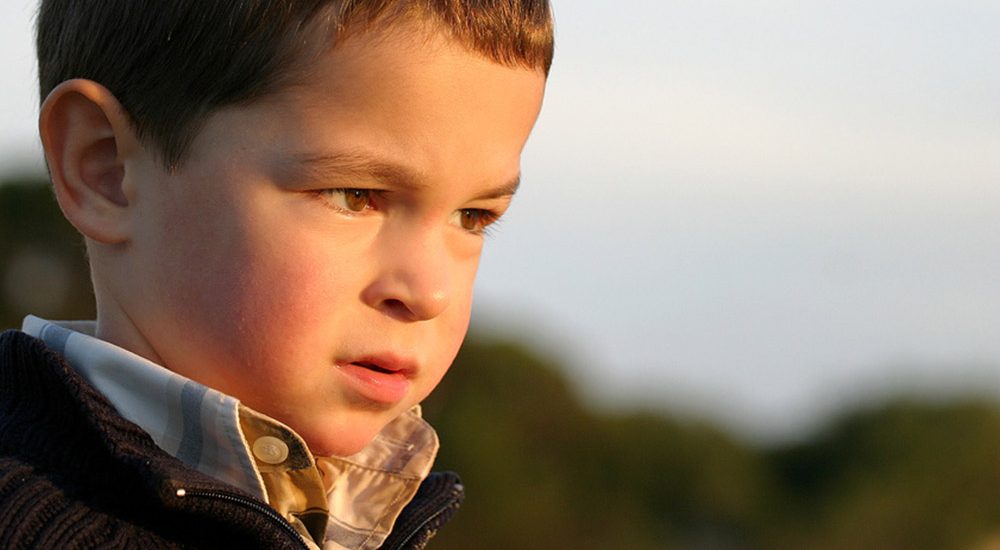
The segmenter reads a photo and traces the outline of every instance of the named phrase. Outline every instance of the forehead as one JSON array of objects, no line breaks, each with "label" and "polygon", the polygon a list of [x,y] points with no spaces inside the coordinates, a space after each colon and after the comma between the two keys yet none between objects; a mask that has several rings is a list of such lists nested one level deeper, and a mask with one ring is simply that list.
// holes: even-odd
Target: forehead
[{"label": "forehead", "polygon": [[[502,53],[510,47],[499,43],[486,45],[467,36],[459,38],[456,30],[433,15],[414,7],[376,14],[370,14],[363,10],[346,18],[337,15],[329,5],[301,28],[296,35],[288,38],[295,42],[290,82],[300,84],[321,69],[326,57],[332,53],[344,50],[350,51],[352,56],[363,57],[365,51],[376,53],[380,47],[390,43],[393,49],[412,53],[444,46],[502,65],[518,65],[527,69],[527,61],[513,61],[516,56]],[[509,58],[512,62],[508,63],[501,61]],[[544,69],[537,67],[544,74]]]},{"label": "forehead", "polygon": [[427,176],[449,170],[458,177],[509,181],[517,177],[520,152],[540,108],[545,81],[543,71],[498,65],[442,34],[423,27],[396,27],[351,35],[304,61],[300,76],[293,84],[250,105],[226,110],[218,115],[227,121],[206,126],[206,131],[217,133],[198,149],[227,140],[268,153],[286,165],[296,159],[352,155],[376,160],[386,165],[407,166],[410,172]]}]

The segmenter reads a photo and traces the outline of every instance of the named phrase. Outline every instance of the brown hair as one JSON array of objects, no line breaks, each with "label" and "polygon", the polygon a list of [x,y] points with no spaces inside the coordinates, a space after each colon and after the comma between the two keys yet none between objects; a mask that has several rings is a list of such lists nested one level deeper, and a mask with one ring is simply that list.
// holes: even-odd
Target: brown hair
[{"label": "brown hair", "polygon": [[37,21],[37,44],[40,90],[43,100],[57,84],[72,78],[86,78],[100,83],[113,93],[130,116],[138,137],[157,148],[166,167],[178,166],[206,117],[223,106],[250,102],[282,89],[295,75],[317,29],[334,44],[347,35],[403,19],[419,19],[439,24],[451,37],[473,51],[501,64],[538,69],[548,73],[553,53],[552,17],[549,0],[58,0],[42,0]]}]

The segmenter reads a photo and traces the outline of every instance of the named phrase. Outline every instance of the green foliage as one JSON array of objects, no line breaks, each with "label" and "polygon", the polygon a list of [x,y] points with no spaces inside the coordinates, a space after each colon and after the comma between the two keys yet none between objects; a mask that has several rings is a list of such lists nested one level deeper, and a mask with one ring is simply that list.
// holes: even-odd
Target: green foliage
[{"label": "green foliage", "polygon": [[792,548],[846,549],[863,548],[938,549],[979,547],[991,540],[1000,524],[1000,409],[995,403],[970,401],[939,405],[903,399],[846,416],[809,440],[766,450],[743,445],[711,425],[679,422],[658,414],[601,415],[582,405],[563,377],[566,367],[544,360],[515,344],[470,338],[439,391],[425,405],[426,416],[439,428],[444,447],[438,465],[461,472],[470,493],[464,509],[435,542],[435,548],[530,549],[569,548]]},{"label": "green foliage", "polygon": [[468,499],[458,520],[442,533],[439,548],[595,548],[740,547],[754,530],[753,504],[764,498],[762,465],[753,454],[713,427],[673,422],[655,414],[603,417],[583,407],[556,367],[512,343],[486,343],[470,338],[442,386],[425,405],[425,412],[440,432],[444,445],[438,465],[461,472],[469,489]]},{"label": "green foliage", "polygon": [[94,302],[82,238],[64,218],[59,210],[47,181],[41,178],[22,177],[0,180],[0,330],[19,327],[24,316],[29,313],[58,318],[94,318]]},{"label": "green foliage", "polygon": [[969,548],[983,543],[1000,528],[1000,468],[996,465],[1000,454],[1000,411],[995,403],[971,401],[942,404],[932,404],[902,399],[879,408],[858,412],[839,420],[831,429],[809,442],[768,453],[776,478],[788,497],[785,509],[797,511],[784,516],[787,547],[799,547],[807,541],[812,548]]}]

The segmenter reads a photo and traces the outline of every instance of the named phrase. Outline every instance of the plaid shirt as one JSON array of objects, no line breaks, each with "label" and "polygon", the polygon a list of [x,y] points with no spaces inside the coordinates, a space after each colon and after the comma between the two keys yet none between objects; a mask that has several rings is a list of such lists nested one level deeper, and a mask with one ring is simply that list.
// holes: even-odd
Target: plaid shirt
[{"label": "plaid shirt", "polygon": [[361,453],[348,457],[313,457],[302,439],[287,426],[242,405],[237,399],[202,385],[117,346],[93,337],[94,322],[51,322],[29,315],[23,323],[23,331],[44,341],[48,347],[58,352],[126,418],[148,432],[157,445],[192,468],[251,494],[274,507],[306,538],[326,550],[377,548],[386,539],[396,518],[416,492],[420,483],[429,473],[439,446],[435,431],[421,418],[418,406],[389,424]]}]

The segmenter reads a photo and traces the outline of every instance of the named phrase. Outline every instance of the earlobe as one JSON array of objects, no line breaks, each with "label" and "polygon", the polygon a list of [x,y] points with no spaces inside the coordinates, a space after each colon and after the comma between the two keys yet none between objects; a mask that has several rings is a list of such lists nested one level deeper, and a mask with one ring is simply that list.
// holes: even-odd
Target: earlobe
[{"label": "earlobe", "polygon": [[118,101],[106,88],[90,80],[74,79],[62,83],[51,92],[42,104],[39,122],[39,129],[56,197],[65,217],[86,237],[105,244],[116,244],[128,240],[129,200],[122,151],[135,137]]}]

